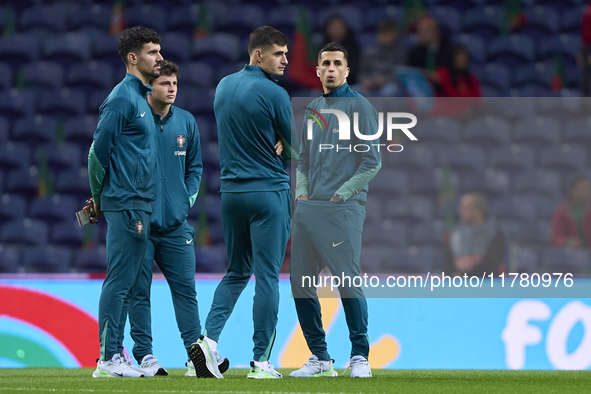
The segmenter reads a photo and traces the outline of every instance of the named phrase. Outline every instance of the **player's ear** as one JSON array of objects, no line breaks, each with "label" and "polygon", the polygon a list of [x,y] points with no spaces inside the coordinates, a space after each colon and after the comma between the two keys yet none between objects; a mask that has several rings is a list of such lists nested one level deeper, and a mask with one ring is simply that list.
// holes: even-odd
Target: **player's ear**
[{"label": "player's ear", "polygon": [[320,67],[316,66],[316,73],[318,77],[320,77],[319,68]]},{"label": "player's ear", "polygon": [[259,49],[255,49],[255,59],[259,62],[263,61],[262,60],[262,51]]},{"label": "player's ear", "polygon": [[345,77],[346,79],[349,75],[350,69],[348,66],[346,69]]},{"label": "player's ear", "polygon": [[131,52],[129,52],[127,56],[128,62],[128,63],[133,64],[137,64],[137,57],[135,53]]}]

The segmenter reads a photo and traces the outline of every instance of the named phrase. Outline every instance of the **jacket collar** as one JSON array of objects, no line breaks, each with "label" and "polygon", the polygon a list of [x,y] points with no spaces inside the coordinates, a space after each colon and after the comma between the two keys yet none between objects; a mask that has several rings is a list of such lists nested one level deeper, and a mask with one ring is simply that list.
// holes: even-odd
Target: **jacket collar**
[{"label": "jacket collar", "polygon": [[142,81],[139,78],[132,74],[128,73],[126,73],[126,75],[124,79],[124,82],[128,84],[138,91],[142,96],[146,96],[148,93],[152,91],[152,88],[148,85],[149,86],[144,85]]},{"label": "jacket collar", "polygon": [[258,75],[263,76],[268,79],[274,82],[274,83],[278,83],[278,80],[274,79],[271,74],[267,73],[261,68],[262,67],[249,65],[247,65],[249,64],[245,65],[242,71],[244,71],[250,73],[254,75]]},{"label": "jacket collar", "polygon": [[339,87],[326,95],[323,91],[322,96],[325,97],[346,97],[349,92],[351,89],[348,84],[349,83],[345,82]]}]

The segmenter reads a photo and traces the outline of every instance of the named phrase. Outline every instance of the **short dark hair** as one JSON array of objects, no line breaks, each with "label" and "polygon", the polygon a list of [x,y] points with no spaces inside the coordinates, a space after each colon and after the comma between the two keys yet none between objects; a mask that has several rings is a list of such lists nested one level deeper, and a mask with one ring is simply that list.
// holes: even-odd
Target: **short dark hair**
[{"label": "short dark hair", "polygon": [[140,26],[137,26],[125,29],[121,34],[119,38],[118,49],[120,55],[125,64],[127,65],[127,55],[131,52],[139,52],[145,43],[151,43],[160,44],[161,39],[157,32],[153,29]]},{"label": "short dark hair", "polygon": [[164,60],[158,62],[161,68],[160,69],[160,75],[157,77],[153,78],[150,79],[149,84],[152,84],[158,77],[162,76],[168,76],[175,75],[178,81],[180,77],[180,70],[178,66],[174,63],[170,61]]},{"label": "short dark hair", "polygon": [[338,51],[343,53],[344,57],[348,64],[348,51],[340,44],[336,42],[331,42],[322,47],[318,53],[318,60],[320,63],[322,53],[325,52],[336,52]]},{"label": "short dark hair", "polygon": [[266,25],[256,29],[250,34],[250,38],[248,48],[249,56],[256,48],[264,48],[269,47],[275,44],[279,46],[283,46],[287,45],[289,41],[287,37],[282,33],[278,30],[270,26]]}]

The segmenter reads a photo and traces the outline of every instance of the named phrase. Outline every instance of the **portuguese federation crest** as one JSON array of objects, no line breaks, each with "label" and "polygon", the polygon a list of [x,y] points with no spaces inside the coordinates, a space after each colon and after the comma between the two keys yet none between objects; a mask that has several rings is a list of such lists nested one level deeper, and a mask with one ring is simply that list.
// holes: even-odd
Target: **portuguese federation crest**
[{"label": "portuguese federation crest", "polygon": [[144,228],[142,223],[140,222],[142,221],[138,221],[135,226],[136,229],[138,234],[142,234],[143,228]]},{"label": "portuguese federation crest", "polygon": [[184,135],[179,135],[177,138],[177,144],[179,148],[183,148],[186,142]]}]

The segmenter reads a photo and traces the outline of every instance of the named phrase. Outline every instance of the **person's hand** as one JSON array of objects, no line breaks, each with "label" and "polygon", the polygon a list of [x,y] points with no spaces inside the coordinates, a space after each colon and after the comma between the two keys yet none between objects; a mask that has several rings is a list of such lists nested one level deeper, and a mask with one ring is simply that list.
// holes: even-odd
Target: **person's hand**
[{"label": "person's hand", "polygon": [[283,143],[281,139],[279,139],[275,145],[275,147],[276,155],[279,156],[281,155],[284,149],[284,147]]},{"label": "person's hand", "polygon": [[339,203],[343,203],[344,201],[343,197],[338,194],[334,193],[330,200],[332,202]]},{"label": "person's hand", "polygon": [[297,198],[297,201],[302,200],[309,200],[309,196],[305,194],[302,195]]},{"label": "person's hand", "polygon": [[565,246],[569,248],[578,249],[582,248],[583,247],[583,243],[581,239],[577,237],[570,237],[572,238],[567,238],[565,241]]}]

